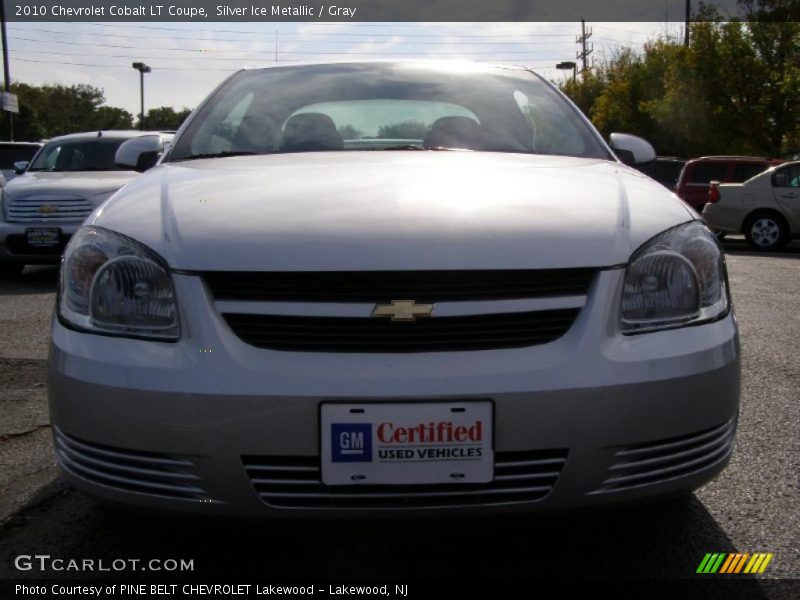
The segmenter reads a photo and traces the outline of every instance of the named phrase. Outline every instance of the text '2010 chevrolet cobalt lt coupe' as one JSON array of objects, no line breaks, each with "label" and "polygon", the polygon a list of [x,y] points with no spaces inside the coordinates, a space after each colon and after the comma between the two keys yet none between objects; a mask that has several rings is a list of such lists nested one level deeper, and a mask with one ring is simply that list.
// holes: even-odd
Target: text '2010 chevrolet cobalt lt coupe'
[{"label": "text '2010 chevrolet cobalt lt coupe'", "polygon": [[[487,510],[505,512],[581,507],[687,492],[708,481],[726,465],[732,450],[739,404],[739,347],[721,247],[697,215],[664,188],[619,160],[649,161],[655,153],[644,140],[623,134],[612,138],[615,154],[581,113],[554,87],[528,70],[457,63],[380,62],[292,66],[240,71],[225,81],[187,120],[158,165],[126,186],[94,212],[65,249],[52,336],[49,391],[58,462],[74,486],[107,500],[206,513],[254,516]],[[160,151],[159,137],[127,141],[117,152],[117,163],[135,166],[141,154]]]}]

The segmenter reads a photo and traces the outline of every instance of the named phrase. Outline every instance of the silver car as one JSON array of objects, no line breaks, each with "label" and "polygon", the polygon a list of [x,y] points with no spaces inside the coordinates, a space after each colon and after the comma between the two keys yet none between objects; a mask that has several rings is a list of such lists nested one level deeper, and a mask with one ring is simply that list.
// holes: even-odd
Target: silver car
[{"label": "silver car", "polygon": [[[583,507],[685,493],[707,482],[725,467],[733,448],[739,403],[740,363],[738,339],[721,249],[698,215],[660,185],[620,161],[644,162],[656,156],[644,139],[614,135],[610,149],[583,115],[553,86],[529,70],[458,63],[377,62],[283,66],[238,72],[223,83],[185,122],[162,162],[109,199],[71,239],[63,259],[50,356],[49,394],[58,463],[74,486],[106,500],[207,514],[282,516],[320,514],[507,512]],[[143,138],[121,145],[116,162],[135,165],[140,153],[158,151],[160,140]]]}]

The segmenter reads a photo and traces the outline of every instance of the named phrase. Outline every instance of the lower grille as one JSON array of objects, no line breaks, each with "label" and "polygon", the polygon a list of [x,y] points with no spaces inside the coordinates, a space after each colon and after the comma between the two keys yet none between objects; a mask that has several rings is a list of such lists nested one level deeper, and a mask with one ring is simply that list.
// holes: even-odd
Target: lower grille
[{"label": "lower grille", "polygon": [[268,457],[246,456],[242,459],[246,471],[257,493],[266,504],[277,508],[332,509],[392,509],[498,505],[535,502],[544,499],[555,486],[566,461],[568,451],[564,449],[535,451],[495,453],[495,476],[493,482],[482,484],[325,486],[322,482],[318,457]]},{"label": "lower grille", "polygon": [[200,479],[194,472],[194,464],[186,459],[152,453],[126,450],[79,441],[54,428],[54,436],[56,455],[62,468],[79,477],[95,483],[127,491],[173,498],[196,499],[207,499],[208,495],[200,486]]},{"label": "lower grille", "polygon": [[733,420],[713,428],[689,435],[636,445],[616,451],[617,462],[610,469],[611,473],[597,492],[614,491],[666,481],[678,477],[685,476],[712,466],[726,459],[732,453],[737,421]]},{"label": "lower grille", "polygon": [[579,309],[561,309],[532,312],[426,318],[411,322],[398,322],[387,319],[366,318],[311,317],[246,314],[223,314],[224,318],[235,334],[245,342],[256,347],[290,351],[347,352],[392,352],[459,351],[525,347],[551,342],[565,334],[579,313]]}]

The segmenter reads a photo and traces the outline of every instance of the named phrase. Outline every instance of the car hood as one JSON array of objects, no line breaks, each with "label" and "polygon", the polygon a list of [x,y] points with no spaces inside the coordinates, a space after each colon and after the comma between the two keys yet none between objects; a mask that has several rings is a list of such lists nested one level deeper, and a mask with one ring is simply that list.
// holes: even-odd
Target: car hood
[{"label": "car hood", "polygon": [[363,151],[349,152],[281,154],[164,163],[133,182],[94,213],[91,223],[128,235],[155,250],[176,270],[411,270],[494,269],[608,266],[624,263],[638,246],[664,229],[695,218],[675,196],[645,176],[621,164],[604,160],[500,153]]},{"label": "car hood", "polygon": [[38,197],[45,195],[89,198],[96,195],[109,194],[117,190],[136,177],[138,173],[130,171],[89,171],[67,172],[50,172],[46,171],[34,172],[30,171],[14,178],[5,188],[6,195],[12,198],[22,198],[34,195]]}]

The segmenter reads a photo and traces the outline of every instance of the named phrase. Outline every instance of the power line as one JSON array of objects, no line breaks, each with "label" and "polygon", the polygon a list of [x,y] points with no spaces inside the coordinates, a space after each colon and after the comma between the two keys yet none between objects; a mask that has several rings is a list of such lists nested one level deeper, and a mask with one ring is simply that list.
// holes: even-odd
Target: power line
[{"label": "power line", "polygon": [[[457,41],[442,40],[438,41],[414,41],[413,44],[418,45],[516,45],[524,46],[535,45],[550,46],[556,44],[572,44],[572,41],[533,42],[521,41]],[[263,41],[223,38],[208,38],[163,36],[148,36],[148,39],[181,39],[192,40],[198,43],[205,42],[242,42],[253,44],[273,45],[273,41]],[[356,44],[368,42],[373,40],[350,41],[346,40],[326,40],[322,41],[310,40],[297,40],[291,39],[290,34],[284,34],[280,37],[283,41],[288,37],[293,43],[316,44]],[[76,32],[66,32],[50,30],[28,29],[29,33],[50,33],[74,36]],[[128,39],[133,36],[105,34],[80,33],[83,35],[124,38]],[[47,43],[53,40],[31,40],[30,38],[18,37],[19,40]],[[21,29],[11,27],[10,30],[19,31]],[[392,36],[404,39],[409,36]]]},{"label": "power line", "polygon": [[[413,31],[419,31],[419,26],[405,26],[388,23],[384,24],[364,23],[348,23],[346,27],[391,27],[398,30],[409,29]],[[266,33],[270,33],[272,29],[263,31],[223,30],[213,29],[201,29],[197,32],[226,33],[251,34],[262,35]],[[187,32],[186,28],[156,26],[144,25],[140,26],[134,25],[126,25],[124,26],[133,29],[180,31]],[[454,34],[460,37],[508,37],[509,33],[504,34]],[[316,35],[352,35],[356,36],[363,35],[390,36],[395,34],[379,34],[361,33],[352,34],[335,32],[333,33],[320,33]],[[540,34],[522,34],[526,35],[535,35],[539,37],[572,37],[572,34]],[[97,23],[87,23],[87,25],[102,27],[119,27],[119,24]],[[433,26],[438,27],[451,27],[445,23],[427,23],[426,28]],[[314,26],[339,25],[341,23],[318,22]],[[413,34],[422,37],[436,37],[442,34]],[[264,24],[271,27],[274,23]]]},{"label": "power line", "polygon": [[[359,37],[390,37],[429,38],[454,37],[461,38],[496,38],[507,39],[512,35],[519,37],[532,37],[536,38],[549,37],[560,37],[567,38],[573,35],[568,34],[515,33],[511,32],[503,34],[465,34],[454,32],[432,34],[406,33],[381,33],[311,32],[294,33],[282,32],[282,35],[289,36]],[[49,30],[53,33],[92,35],[115,37],[133,37],[140,34],[108,34],[78,31],[59,31]],[[268,36],[273,33],[274,29],[261,32],[249,32],[230,30],[218,30],[200,29],[197,33],[215,33],[213,32],[248,34]],[[150,30],[162,30],[188,32],[186,29],[143,26],[141,27],[126,25],[124,27],[137,30],[143,29]],[[195,36],[159,36],[163,39],[181,39],[216,40],[221,38],[199,38]],[[12,29],[19,31],[35,31],[34,29],[18,25]],[[97,24],[98,26],[119,27],[118,25],[104,24]],[[226,41],[243,41],[238,39],[229,39]]]},{"label": "power line", "polygon": [[[138,58],[146,60],[185,61],[194,61],[198,60],[209,61],[230,61],[243,63],[249,60],[261,60],[275,62],[272,53],[266,51],[257,54],[252,52],[249,56],[216,58],[208,57],[174,57],[170,58],[156,55],[128,54],[107,54],[102,57],[117,58]],[[95,57],[91,54],[78,52],[59,52],[39,50],[17,50],[14,54],[53,55],[62,56]],[[380,56],[408,56],[425,57],[426,53],[407,53],[403,54],[386,52]],[[335,53],[321,52],[319,53],[306,53],[307,55],[330,56],[350,55],[360,53]],[[486,53],[486,55],[494,56],[496,60],[502,61],[511,59],[502,58],[503,52],[497,53]],[[540,58],[530,62],[550,63],[551,58]],[[300,54],[295,52],[284,52],[281,56]],[[372,55],[376,53],[363,53]]]},{"label": "power line", "polygon": [[[484,55],[509,54],[532,54],[529,50],[476,51],[475,51],[431,51],[409,52],[389,52],[390,55]],[[99,44],[87,42],[77,42],[58,40],[43,41],[26,38],[14,38],[18,40],[74,46],[82,46],[103,47],[140,50],[142,46],[133,46],[114,44]],[[286,50],[282,53],[295,54],[318,55],[374,55],[378,56],[387,55],[387,52],[373,51],[349,51],[329,52],[294,50]],[[248,50],[214,50],[158,47],[150,46],[147,49],[181,52],[188,52],[205,54],[222,53],[246,53]]]},{"label": "power line", "polygon": [[638,30],[633,30],[623,29],[605,26],[599,25],[594,25],[595,28],[599,29],[629,33],[640,35],[647,35],[649,36],[653,34],[650,32],[646,32]]},{"label": "power line", "polygon": [[[126,63],[117,65],[88,63],[82,62],[56,61],[19,58],[12,58],[13,61],[52,65],[62,65],[81,66],[93,68],[130,69],[130,65]],[[162,67],[154,66],[152,72],[161,71],[202,71],[231,72],[239,69],[231,68],[224,68],[184,67]],[[549,64],[552,60],[534,60],[532,61],[524,61],[514,64],[519,64],[530,65],[536,63],[544,63]],[[291,59],[279,58],[277,62],[285,62],[292,63],[299,61],[296,59]],[[503,62],[491,59],[482,59],[475,62]],[[272,63],[274,59],[264,59],[265,67]],[[259,68],[255,66],[252,68]]]},{"label": "power line", "polygon": [[[77,62],[55,61],[18,58],[12,58],[13,61],[17,61],[29,63],[50,64],[69,65],[89,67],[130,69],[130,64],[120,65],[94,64],[89,63]],[[159,67],[158,70],[191,71],[227,71],[229,72],[236,69],[210,68],[206,68],[188,67],[184,68],[172,67]]]}]

